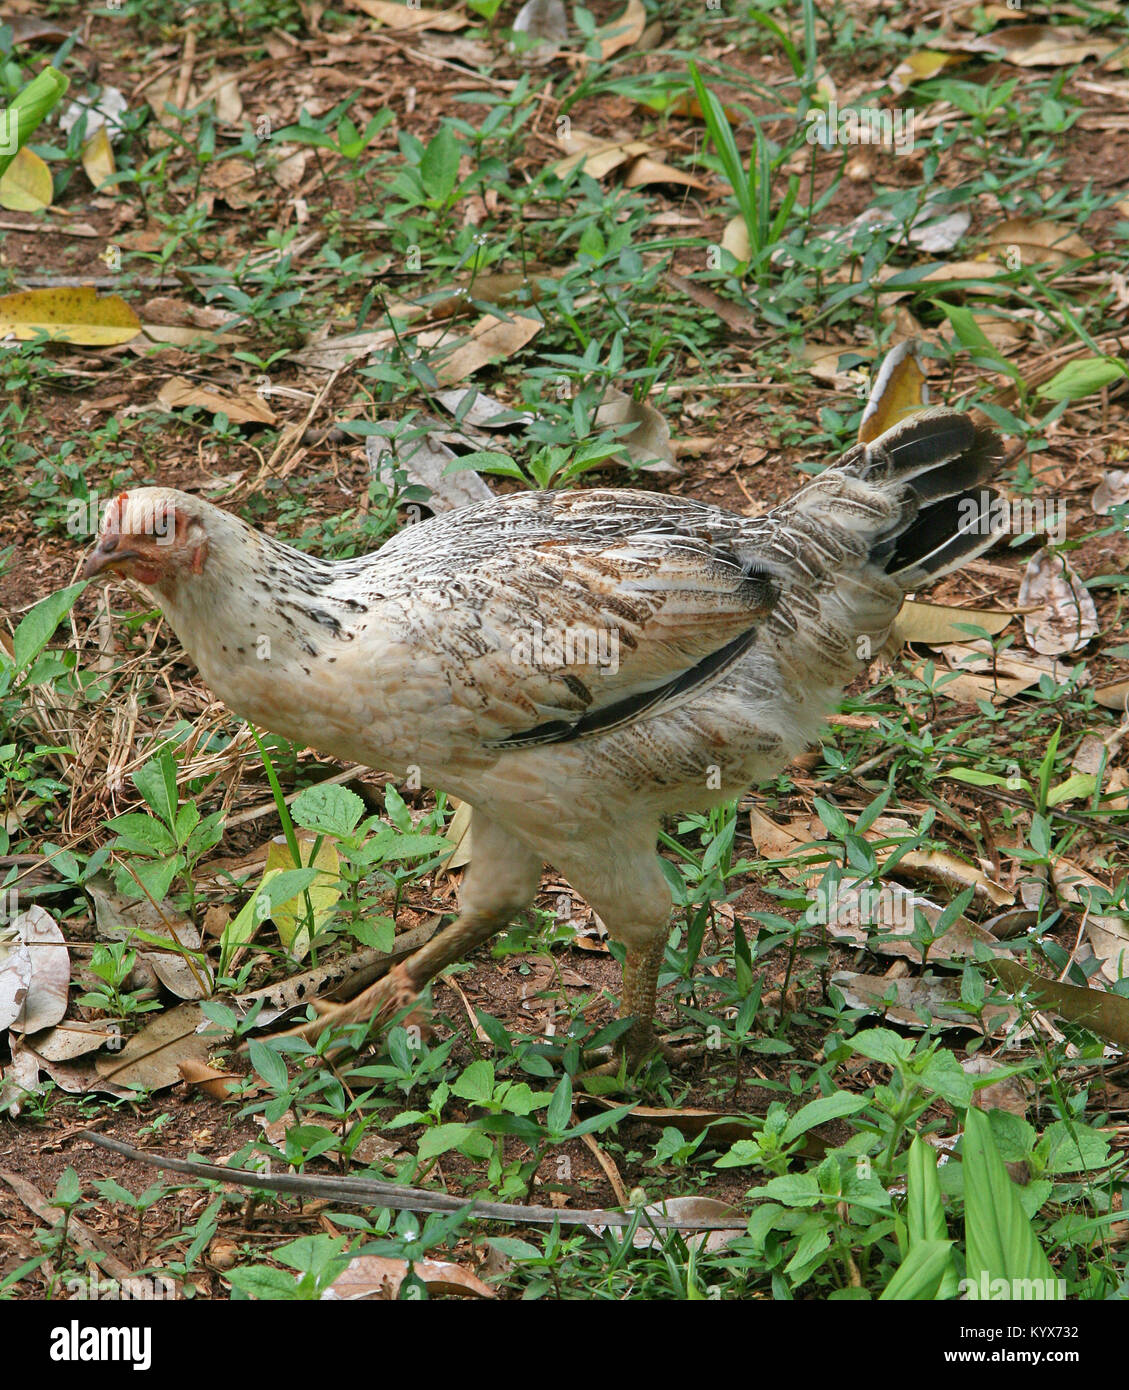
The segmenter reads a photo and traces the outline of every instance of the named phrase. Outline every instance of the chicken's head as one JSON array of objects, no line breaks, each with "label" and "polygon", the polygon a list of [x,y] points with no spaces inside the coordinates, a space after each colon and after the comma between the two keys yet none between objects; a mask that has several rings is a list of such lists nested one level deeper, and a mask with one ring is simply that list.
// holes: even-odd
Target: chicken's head
[{"label": "chicken's head", "polygon": [[102,519],[97,542],[84,561],[80,575],[85,580],[109,570],[115,570],[148,586],[164,587],[202,571],[208,552],[208,536],[203,518],[187,495],[160,488],[141,488],[122,494],[109,504]]}]

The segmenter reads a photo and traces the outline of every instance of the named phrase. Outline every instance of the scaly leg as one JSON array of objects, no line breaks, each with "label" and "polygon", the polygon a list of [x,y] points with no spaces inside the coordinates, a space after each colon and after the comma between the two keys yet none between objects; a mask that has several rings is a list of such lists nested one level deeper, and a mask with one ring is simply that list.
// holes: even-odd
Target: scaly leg
[{"label": "scaly leg", "polygon": [[327,1028],[371,1019],[373,1027],[409,1006],[435,976],[505,927],[535,897],[540,875],[541,861],[509,834],[475,809],[472,819],[473,856],[461,886],[461,912],[456,920],[382,978],[346,1003],[321,1006],[320,1016],[291,1030],[282,1036],[300,1036],[312,1042]]}]

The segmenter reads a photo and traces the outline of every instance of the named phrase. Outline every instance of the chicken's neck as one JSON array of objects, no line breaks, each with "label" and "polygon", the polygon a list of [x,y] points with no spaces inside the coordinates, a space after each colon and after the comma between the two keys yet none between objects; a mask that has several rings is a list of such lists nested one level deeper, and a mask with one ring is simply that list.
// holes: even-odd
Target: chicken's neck
[{"label": "chicken's neck", "polygon": [[201,573],[159,586],[157,591],[169,622],[213,691],[236,713],[295,740],[317,743],[324,719],[333,720],[329,707],[341,705],[334,688],[348,686],[344,671],[338,676],[337,663],[365,624],[367,604],[340,591],[358,567],[358,561],[329,562],[307,555],[257,532],[225,513],[224,524],[210,530],[207,560]]}]

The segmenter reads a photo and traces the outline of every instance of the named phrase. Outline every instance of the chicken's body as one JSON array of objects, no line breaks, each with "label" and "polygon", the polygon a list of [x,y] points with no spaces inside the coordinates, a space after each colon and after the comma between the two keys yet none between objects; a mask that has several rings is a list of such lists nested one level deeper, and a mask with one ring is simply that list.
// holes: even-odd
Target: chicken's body
[{"label": "chicken's body", "polygon": [[458,922],[350,1009],[350,1017],[406,995],[529,905],[544,861],[555,865],[627,948],[624,1009],[637,1018],[629,1050],[637,1055],[649,1045],[655,985],[671,902],[655,849],[662,816],[714,804],[775,773],[813,738],[845,686],[883,644],[906,593],[987,547],[991,494],[974,491],[995,464],[996,439],[953,411],[931,411],[858,448],[769,514],[752,519],[690,501],[642,492],[604,490],[516,495],[453,512],[405,529],[373,556],[324,562],[267,538],[230,515],[182,494],[148,488],[126,495],[110,534],[135,535],[171,511],[202,528],[191,567],[165,564],[153,584],[167,617],[215,693],[238,713],[291,739],[452,792],[473,806],[473,856]]}]

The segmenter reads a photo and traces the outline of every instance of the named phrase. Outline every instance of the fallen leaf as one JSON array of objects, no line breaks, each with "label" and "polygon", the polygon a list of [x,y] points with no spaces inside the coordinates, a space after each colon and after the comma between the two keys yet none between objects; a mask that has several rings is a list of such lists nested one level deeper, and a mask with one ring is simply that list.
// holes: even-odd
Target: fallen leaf
[{"label": "fallen leaf", "polygon": [[638,43],[647,25],[646,11],[641,0],[628,0],[626,7],[620,15],[596,31],[595,37],[601,48],[601,58],[605,61],[621,50],[633,47]]},{"label": "fallen leaf", "polygon": [[460,802],[456,805],[455,812],[444,833],[445,838],[453,844],[454,848],[453,852],[444,863],[443,868],[449,871],[469,863],[471,859],[471,834],[472,808],[469,803]]},{"label": "fallen leaf", "polygon": [[196,406],[212,414],[224,414],[233,423],[250,423],[273,424],[276,418],[261,394],[244,388],[237,396],[214,388],[197,385],[178,375],[166,381],[158,394],[157,401],[169,410]]},{"label": "fallen leaf", "polygon": [[1098,515],[1108,515],[1114,507],[1129,504],[1129,469],[1115,469],[1104,472],[1102,480],[1095,489],[1091,501],[1092,510]]},{"label": "fallen leaf", "polygon": [[[340,898],[340,860],[335,846],[329,838],[299,829],[295,832],[302,864],[295,863],[285,836],[275,837],[268,847],[264,873],[312,866],[319,870],[318,876],[303,895],[271,909],[271,917],[283,945],[294,960],[300,961],[308,954],[311,942],[307,921],[306,900],[307,895],[312,911],[315,933],[319,931]],[[321,842],[316,857],[311,857],[319,838]]]},{"label": "fallen leaf", "polygon": [[233,1097],[228,1082],[242,1082],[245,1078],[237,1073],[219,1071],[197,1060],[187,1059],[178,1064],[182,1079],[217,1101],[229,1101]]},{"label": "fallen leaf", "polygon": [[993,55],[1005,62],[1019,67],[1058,66],[1072,66],[1089,58],[1104,59],[1116,50],[1116,42],[1079,29],[1041,24],[1008,25],[987,34],[964,40],[948,37],[935,39],[938,46],[961,51]]},{"label": "fallen leaf", "polygon": [[117,1056],[96,1059],[96,1068],[99,1076],[117,1086],[153,1091],[165,1088],[181,1081],[180,1064],[192,1061],[203,1062],[217,1039],[214,1030],[207,1038],[196,1030],[207,1021],[198,1004],[182,1004],[174,1009],[158,1014],[138,1033],[131,1037]]},{"label": "fallen leaf", "polygon": [[347,0],[351,6],[361,10],[387,27],[398,30],[430,29],[450,32],[467,27],[469,21],[466,16],[452,10],[440,11],[423,8],[417,5],[396,3],[391,0]]},{"label": "fallen leaf", "polygon": [[[430,494],[426,504],[433,512],[442,512],[493,499],[494,494],[478,473],[468,467],[449,473],[445,470],[460,456],[429,431],[414,439],[396,440],[380,435],[369,435],[366,439],[366,452],[372,477],[380,477],[390,465],[406,470],[410,483],[426,487]],[[412,424],[418,429],[424,422],[417,418]]]},{"label": "fallen leaf", "polygon": [[622,165],[652,152],[652,147],[648,142],[640,140],[615,141],[596,136],[574,127],[568,134],[557,141],[566,152],[566,157],[556,163],[554,170],[562,179],[579,165],[583,165],[585,173],[598,180]]},{"label": "fallen leaf", "polygon": [[[921,976],[892,978],[887,976],[841,971],[832,974],[831,983],[839,989],[850,1007],[882,1014],[885,1018],[912,1029],[922,1029],[936,1025],[979,1031],[979,1016],[961,1003],[961,980],[959,976],[939,977],[928,972]],[[988,1036],[1005,1035],[1019,1017],[1016,1010],[986,1005],[981,1014]]]},{"label": "fallen leaf", "polygon": [[26,1044],[33,1048],[41,1059],[52,1062],[72,1060],[107,1047],[116,1047],[122,1039],[122,1027],[117,1021],[100,1019],[91,1021],[70,1020],[26,1037]]},{"label": "fallen leaf", "polygon": [[83,145],[81,156],[83,167],[93,187],[97,189],[116,172],[113,152],[106,126],[102,125]]},{"label": "fallen leaf", "polygon": [[701,190],[708,190],[710,186],[703,180],[685,171],[647,157],[642,156],[632,161],[624,178],[624,187],[631,188],[652,184],[673,184]]},{"label": "fallen leaf", "polygon": [[1060,900],[1084,909],[1085,933],[1095,954],[1101,962],[1100,973],[1112,983],[1129,976],[1129,926],[1124,917],[1092,909],[1093,895],[1097,891],[1109,897],[1109,889],[1084,868],[1063,858],[1052,860],[1051,870],[1052,880]]},{"label": "fallen leaf", "polygon": [[1005,629],[1015,615],[1003,610],[983,610],[967,609],[916,600],[907,600],[903,605],[894,624],[893,636],[900,646],[909,643],[939,647],[968,640],[971,635],[966,629],[970,626],[980,628],[994,636]]},{"label": "fallen leaf", "polygon": [[1024,615],[1024,628],[1028,644],[1034,651],[1049,655],[1072,653],[1081,650],[1096,636],[1099,630],[1097,613],[1093,598],[1064,557],[1044,547],[1028,562],[1018,597],[1020,608],[1037,610]]},{"label": "fallen leaf", "polygon": [[1098,687],[1094,692],[1096,701],[1105,708],[1123,712],[1129,709],[1129,679]]},{"label": "fallen leaf", "polygon": [[928,49],[918,49],[913,52],[899,64],[887,80],[887,84],[894,95],[901,95],[916,82],[928,80],[947,67],[958,65],[966,60],[957,54],[941,52]]},{"label": "fallen leaf", "polygon": [[28,959],[29,969],[26,992],[20,1010],[10,1027],[25,1033],[35,1033],[59,1023],[66,1013],[70,980],[70,958],[63,934],[54,919],[41,907],[33,905],[15,919],[13,925]]},{"label": "fallen leaf", "polygon": [[12,161],[0,178],[0,206],[10,211],[39,212],[51,206],[53,199],[53,182],[50,170],[46,163],[26,145],[18,149]]},{"label": "fallen leaf", "polygon": [[1044,262],[1058,267],[1073,259],[1083,259],[1094,255],[1093,249],[1069,228],[1048,220],[1032,218],[1014,218],[996,225],[988,231],[988,248],[1007,261],[1013,247],[1017,247],[1023,266]]},{"label": "fallen leaf", "polygon": [[1100,1036],[1116,1044],[1124,1051],[1129,1051],[1129,1000],[1119,995],[1044,979],[1012,960],[1000,959],[992,962],[992,967],[1000,980],[1014,996],[1024,991],[1037,1009],[1052,1011],[1067,1020],[1081,1024]]},{"label": "fallen leaf", "polygon": [[[1030,1104],[1027,1086],[1021,1077],[1004,1075],[1001,1079],[977,1086],[973,1093],[972,1105],[982,1110],[1003,1110],[1021,1117],[1025,1115]],[[961,1064],[963,1071],[974,1077],[990,1077],[1001,1069],[993,1058],[981,1055],[974,1055],[963,1060]]]},{"label": "fallen leaf", "polygon": [[0,336],[11,332],[19,340],[30,340],[42,332],[52,340],[92,346],[111,346],[129,342],[140,333],[140,322],[131,307],[118,295],[99,297],[92,285],[72,288],[39,289],[0,296]]},{"label": "fallen leaf", "polygon": [[[408,1262],[400,1259],[363,1255],[353,1258],[345,1269],[320,1296],[322,1300],[397,1300],[403,1282],[409,1272]],[[424,1259],[415,1261],[411,1267],[412,1276],[423,1283],[430,1296],[467,1296],[483,1298],[495,1298],[495,1291],[479,1279],[475,1274],[452,1262]]]},{"label": "fallen leaf", "polygon": [[660,412],[646,402],[638,400],[609,385],[595,416],[595,425],[600,428],[630,424],[630,430],[619,437],[617,444],[629,463],[642,470],[666,473],[677,473],[681,471],[676,464],[670,444],[669,426]]},{"label": "fallen leaf", "polygon": [[434,370],[439,385],[459,383],[489,364],[512,357],[541,330],[542,320],[518,316],[504,320],[488,314],[477,322],[466,336]]},{"label": "fallen leaf", "polygon": [[534,41],[537,46],[547,50],[545,57],[551,58],[560,45],[568,41],[569,34],[567,14],[563,0],[526,0],[514,19],[511,27],[514,33],[522,34],[527,41]]},{"label": "fallen leaf", "polygon": [[[654,1231],[646,1224],[646,1217],[663,1218],[675,1222],[685,1222],[681,1239],[689,1246],[711,1252],[726,1248],[733,1240],[746,1235],[747,1219],[733,1206],[721,1200],[701,1196],[672,1197],[645,1205],[642,1209],[644,1215],[633,1237],[633,1246],[640,1249],[653,1248],[663,1244],[667,1237],[667,1230]],[[733,1227],[728,1229],[699,1230],[698,1222],[733,1218]],[[598,1223],[589,1223],[587,1228],[597,1235],[601,1235],[610,1228]]]}]

